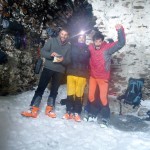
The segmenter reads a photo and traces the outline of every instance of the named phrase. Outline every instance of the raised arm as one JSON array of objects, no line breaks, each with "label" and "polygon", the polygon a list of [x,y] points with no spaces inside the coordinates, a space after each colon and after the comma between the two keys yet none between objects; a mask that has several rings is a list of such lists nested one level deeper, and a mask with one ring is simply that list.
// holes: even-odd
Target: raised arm
[{"label": "raised arm", "polygon": [[112,55],[114,53],[120,49],[125,45],[126,40],[125,39],[125,35],[123,26],[119,24],[118,23],[115,27],[117,31],[118,35],[118,41],[111,43],[110,44],[109,48],[110,47],[108,50],[108,54]]}]

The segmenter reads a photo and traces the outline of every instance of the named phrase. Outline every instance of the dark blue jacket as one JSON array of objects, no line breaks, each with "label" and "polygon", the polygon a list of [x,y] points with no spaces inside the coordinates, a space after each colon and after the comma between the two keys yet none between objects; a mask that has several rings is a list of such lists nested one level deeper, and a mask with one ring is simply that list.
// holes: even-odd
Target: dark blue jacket
[{"label": "dark blue jacket", "polygon": [[90,53],[88,49],[88,46],[86,44],[82,44],[79,43],[72,45],[71,54],[71,62],[67,68],[67,75],[72,75],[82,77],[88,77],[89,75],[89,63]]}]

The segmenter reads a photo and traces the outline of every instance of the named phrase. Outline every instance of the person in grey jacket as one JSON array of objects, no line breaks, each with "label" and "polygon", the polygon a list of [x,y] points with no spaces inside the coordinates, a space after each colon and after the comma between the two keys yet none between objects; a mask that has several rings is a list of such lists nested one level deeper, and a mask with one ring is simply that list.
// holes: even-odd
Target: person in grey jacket
[{"label": "person in grey jacket", "polygon": [[68,42],[69,34],[67,30],[68,29],[62,29],[60,32],[58,37],[49,39],[41,50],[41,55],[45,58],[45,62],[44,66],[39,82],[38,87],[36,90],[30,105],[31,107],[29,111],[22,112],[21,114],[26,117],[31,117],[35,118],[38,116],[39,106],[41,102],[42,98],[42,96],[50,80],[51,80],[51,83],[50,94],[47,101],[47,105],[46,107],[45,114],[52,118],[56,118],[56,114],[54,113],[55,101],[58,91],[59,85],[60,87],[60,82],[65,72],[66,67],[71,61],[70,53],[71,51],[71,44]]}]

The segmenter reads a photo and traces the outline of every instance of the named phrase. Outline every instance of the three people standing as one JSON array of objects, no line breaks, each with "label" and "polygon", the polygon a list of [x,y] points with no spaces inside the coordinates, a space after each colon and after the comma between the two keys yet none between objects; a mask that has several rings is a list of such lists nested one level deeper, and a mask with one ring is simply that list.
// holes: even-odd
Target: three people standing
[{"label": "three people standing", "polygon": [[[89,101],[90,105],[89,114],[92,114],[94,109],[96,100],[95,95],[97,85],[99,89],[99,100],[101,101],[103,113],[103,119],[106,124],[110,116],[110,111],[104,111],[109,109],[108,93],[110,74],[111,56],[125,45],[125,38],[124,29],[122,25],[118,24],[115,27],[117,31],[118,35],[118,41],[109,43],[104,42],[104,35],[97,31],[93,37],[93,43],[88,46],[86,44],[86,39],[85,35],[78,35],[77,42],[73,43],[71,49],[71,45],[68,42],[68,32],[63,29],[59,34],[58,38],[53,38],[48,41],[41,50],[41,54],[46,58],[46,60],[43,71],[41,75],[38,87],[33,98],[31,102],[31,108],[30,112],[23,112],[22,115],[29,117],[37,117],[38,112],[43,93],[48,83],[51,79],[51,84],[50,94],[48,98],[46,110],[45,113],[50,117],[55,119],[56,115],[53,111],[55,105],[55,101],[62,76],[65,71],[65,67],[67,67],[67,93],[66,114],[62,117],[65,119],[69,119],[73,118],[77,121],[82,121],[80,116],[82,109],[82,100],[86,83],[86,79],[89,78]],[[57,57],[55,56],[60,56],[57,58],[57,62],[53,62],[53,57]],[[87,76],[90,71],[90,77]]]}]

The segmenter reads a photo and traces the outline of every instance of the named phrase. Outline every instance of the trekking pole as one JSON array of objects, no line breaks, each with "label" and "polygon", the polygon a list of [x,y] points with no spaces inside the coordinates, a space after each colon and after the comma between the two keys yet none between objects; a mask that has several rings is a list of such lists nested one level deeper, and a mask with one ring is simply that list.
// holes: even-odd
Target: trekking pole
[{"label": "trekking pole", "polygon": [[122,108],[121,99],[119,103],[120,105],[120,110],[119,115],[122,115]]}]

